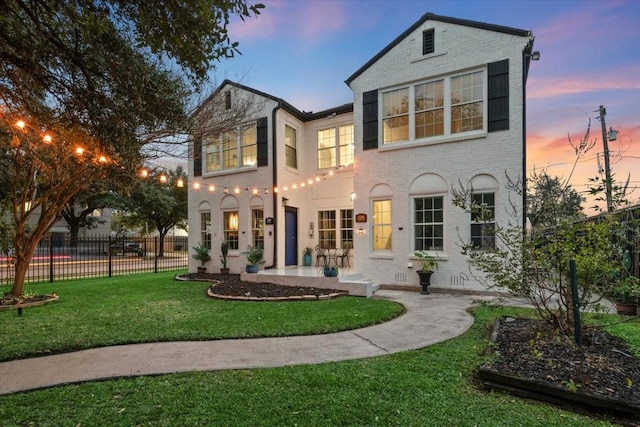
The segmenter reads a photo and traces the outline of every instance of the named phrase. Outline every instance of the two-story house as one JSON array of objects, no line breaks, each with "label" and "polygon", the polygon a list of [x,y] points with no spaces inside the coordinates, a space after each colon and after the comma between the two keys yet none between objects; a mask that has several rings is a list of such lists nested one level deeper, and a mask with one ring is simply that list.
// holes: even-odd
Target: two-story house
[{"label": "two-story house", "polygon": [[480,247],[495,244],[491,226],[452,204],[451,189],[458,186],[471,190],[473,199],[483,205],[495,223],[507,223],[506,211],[524,206],[524,198],[516,198],[506,190],[509,182],[525,178],[525,87],[534,38],[530,31],[435,15],[428,12],[346,80],[353,93],[354,103],[315,113],[301,111],[282,99],[226,80],[196,113],[203,123],[224,117],[238,105],[244,113],[234,124],[195,138],[189,165],[189,201],[190,247],[200,242],[211,245],[215,266],[221,240],[229,241],[231,272],[242,272],[245,264],[241,253],[249,245],[263,245],[267,267],[300,266],[303,247],[351,248],[350,268],[381,285],[417,286],[415,250],[438,256],[440,268],[431,281],[435,287],[483,290],[483,285],[469,277],[467,258],[460,253],[460,241],[472,241]]}]

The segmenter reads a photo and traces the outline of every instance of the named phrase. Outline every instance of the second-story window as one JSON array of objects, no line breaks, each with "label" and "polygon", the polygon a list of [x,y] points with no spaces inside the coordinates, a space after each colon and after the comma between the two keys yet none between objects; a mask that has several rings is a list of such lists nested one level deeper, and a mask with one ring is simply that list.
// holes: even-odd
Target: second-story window
[{"label": "second-story window", "polygon": [[318,130],[317,136],[318,169],[340,166],[346,166],[353,163],[354,149],[353,128],[353,124],[344,125]]},{"label": "second-story window", "polygon": [[293,168],[297,168],[297,140],[296,129],[290,126],[285,125],[285,147],[286,165]]},{"label": "second-story window", "polygon": [[223,132],[206,140],[205,154],[206,162],[206,171],[211,172],[237,169],[242,167],[255,165],[257,161],[257,131],[256,124],[253,123],[248,125],[242,126],[233,131]]},{"label": "second-story window", "polygon": [[444,137],[462,133],[486,130],[487,105],[485,101],[486,74],[484,70],[479,70],[418,83],[413,85],[382,92],[382,123],[384,144],[413,141],[436,137]]}]

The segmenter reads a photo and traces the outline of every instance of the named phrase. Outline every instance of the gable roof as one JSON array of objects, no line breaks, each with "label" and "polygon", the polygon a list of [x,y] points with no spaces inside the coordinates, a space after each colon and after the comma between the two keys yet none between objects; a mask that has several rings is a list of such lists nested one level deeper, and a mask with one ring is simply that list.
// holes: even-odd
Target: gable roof
[{"label": "gable roof", "polygon": [[351,82],[365,71],[415,30],[421,26],[425,22],[430,20],[476,28],[490,31],[497,32],[524,37],[532,37],[532,32],[528,30],[524,30],[503,26],[456,18],[438,15],[428,12],[423,15],[420,19],[395,39],[348,78],[344,81],[349,87]]},{"label": "gable roof", "polygon": [[301,111],[285,100],[242,84],[234,82],[226,78],[215,91],[204,101],[200,104],[193,114],[194,116],[198,114],[205,104],[215,97],[228,85],[233,86],[237,88],[271,100],[278,103],[280,107],[291,114],[298,119],[304,122],[325,118],[333,114],[341,114],[353,112],[353,103],[344,104],[340,106],[317,112],[313,112]]}]

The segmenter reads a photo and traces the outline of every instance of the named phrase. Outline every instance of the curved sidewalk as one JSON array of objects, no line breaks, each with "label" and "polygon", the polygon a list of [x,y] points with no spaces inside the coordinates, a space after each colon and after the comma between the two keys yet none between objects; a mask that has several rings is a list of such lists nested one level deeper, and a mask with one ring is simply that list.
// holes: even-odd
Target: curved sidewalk
[{"label": "curved sidewalk", "polygon": [[428,295],[405,291],[381,290],[375,296],[398,302],[406,307],[406,313],[398,318],[382,324],[350,331],[321,335],[253,339],[233,339],[205,341],[168,342],[112,346],[56,355],[4,362],[0,363],[0,395],[72,383],[111,378],[183,372],[274,367],[302,364],[313,364],[377,356],[425,347],[460,335],[472,325],[473,317],[465,311],[472,305],[473,296],[436,294]]}]

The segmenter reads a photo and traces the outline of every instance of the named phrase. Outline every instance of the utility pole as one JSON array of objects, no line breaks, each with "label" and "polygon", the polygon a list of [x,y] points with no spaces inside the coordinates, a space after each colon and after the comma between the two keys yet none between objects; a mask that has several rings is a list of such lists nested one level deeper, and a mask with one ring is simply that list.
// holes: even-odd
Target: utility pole
[{"label": "utility pole", "polygon": [[607,211],[610,212],[613,210],[612,195],[612,181],[610,165],[610,160],[608,144],[608,138],[605,119],[606,113],[606,109],[600,104],[599,111],[599,118],[601,123],[602,131],[602,138],[604,150],[605,174],[605,180]]}]

